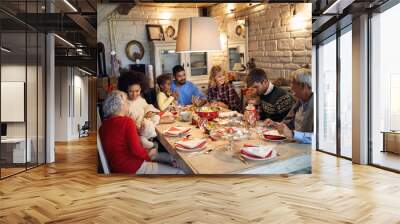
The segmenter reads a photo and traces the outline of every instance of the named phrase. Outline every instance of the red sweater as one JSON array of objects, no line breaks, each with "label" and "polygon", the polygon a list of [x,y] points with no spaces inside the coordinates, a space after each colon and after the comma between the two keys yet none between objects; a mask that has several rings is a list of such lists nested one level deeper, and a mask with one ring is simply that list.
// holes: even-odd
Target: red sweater
[{"label": "red sweater", "polygon": [[130,117],[114,116],[116,117],[111,117],[104,120],[99,130],[102,145],[109,165],[112,172],[119,173],[136,173],[142,164],[144,160],[151,161],[146,151],[141,144],[134,121]]}]

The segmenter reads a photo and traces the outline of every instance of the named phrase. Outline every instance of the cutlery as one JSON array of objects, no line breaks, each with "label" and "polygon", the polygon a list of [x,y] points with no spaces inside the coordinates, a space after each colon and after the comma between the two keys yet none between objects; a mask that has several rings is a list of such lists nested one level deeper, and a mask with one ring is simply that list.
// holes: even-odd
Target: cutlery
[{"label": "cutlery", "polygon": [[188,157],[196,156],[197,155],[208,154],[213,151],[213,149],[209,149],[205,151],[195,152],[194,152],[188,155]]},{"label": "cutlery", "polygon": [[247,165],[249,163],[239,154],[234,155],[232,156],[236,158],[245,164]]}]

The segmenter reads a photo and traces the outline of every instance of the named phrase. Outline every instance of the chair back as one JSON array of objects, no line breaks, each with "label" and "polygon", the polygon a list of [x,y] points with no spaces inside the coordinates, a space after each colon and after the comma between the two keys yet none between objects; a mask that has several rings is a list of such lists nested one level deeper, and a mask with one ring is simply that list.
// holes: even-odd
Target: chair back
[{"label": "chair back", "polygon": [[97,108],[97,147],[100,159],[101,165],[103,169],[104,174],[110,174],[110,170],[108,164],[105,153],[104,152],[101,142],[101,140],[99,134],[99,129],[101,125],[101,121],[99,111]]}]

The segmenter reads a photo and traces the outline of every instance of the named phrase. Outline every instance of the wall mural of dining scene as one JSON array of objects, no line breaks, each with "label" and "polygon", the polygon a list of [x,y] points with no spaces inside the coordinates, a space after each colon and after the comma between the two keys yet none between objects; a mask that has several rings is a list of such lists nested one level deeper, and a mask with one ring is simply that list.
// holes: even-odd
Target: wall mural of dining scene
[{"label": "wall mural of dining scene", "polygon": [[129,5],[119,4],[98,4],[98,45],[99,49],[97,89],[98,95],[98,131],[99,173],[159,174],[286,174],[311,173],[311,148],[314,130],[314,101],[311,58],[312,52],[311,3],[187,3],[183,4],[167,3],[138,3]]}]

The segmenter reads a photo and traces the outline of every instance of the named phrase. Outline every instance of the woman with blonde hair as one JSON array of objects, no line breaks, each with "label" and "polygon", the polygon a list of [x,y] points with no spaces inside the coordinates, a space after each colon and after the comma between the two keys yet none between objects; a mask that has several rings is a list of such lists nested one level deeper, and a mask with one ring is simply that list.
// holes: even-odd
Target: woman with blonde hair
[{"label": "woman with blonde hair", "polygon": [[241,102],[239,97],[231,83],[229,83],[228,77],[224,70],[218,65],[216,65],[211,68],[210,75],[208,93],[208,101],[213,105],[214,105],[230,109],[230,110],[239,111],[241,110]]}]

